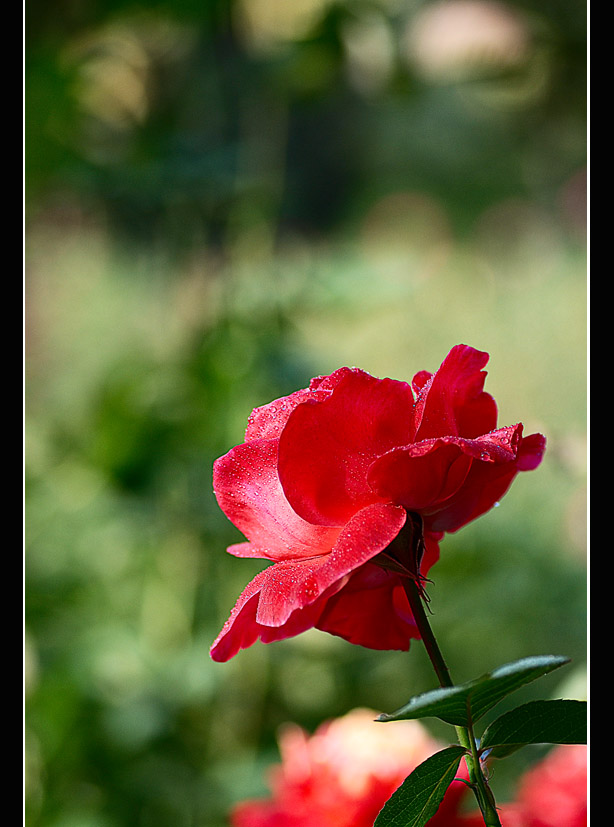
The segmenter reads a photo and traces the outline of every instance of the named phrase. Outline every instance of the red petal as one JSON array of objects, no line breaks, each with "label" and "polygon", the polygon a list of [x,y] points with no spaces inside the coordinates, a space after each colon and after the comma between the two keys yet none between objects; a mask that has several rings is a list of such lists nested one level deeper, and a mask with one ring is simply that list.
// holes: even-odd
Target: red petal
[{"label": "red petal", "polygon": [[[351,574],[346,584],[336,593],[329,598],[316,625],[319,629],[343,638],[352,643],[374,649],[408,651],[411,639],[420,638],[408,601],[401,578],[393,572],[382,569],[374,563],[367,563]],[[435,539],[427,535],[425,539],[426,549],[421,568],[422,575],[426,575],[439,556],[439,545]]]},{"label": "red petal", "polygon": [[456,345],[450,352],[435,375],[425,382],[425,375],[422,371],[413,380],[423,387],[416,404],[416,441],[446,435],[457,435],[472,438],[496,428],[497,409],[493,398],[482,390],[487,372],[481,370],[488,361],[488,354],[465,345]]},{"label": "red petal", "polygon": [[279,437],[285,425],[290,414],[296,406],[307,400],[316,398],[321,399],[328,395],[330,391],[316,391],[308,389],[303,389],[273,401],[265,405],[254,409],[249,417],[245,435],[246,442],[258,439],[270,439]]},{"label": "red petal", "polygon": [[516,457],[513,461],[501,463],[485,462],[474,462],[460,491],[431,516],[426,509],[425,526],[430,530],[452,532],[491,509],[505,493],[518,473],[525,470],[531,470],[539,465],[545,448],[545,440],[540,434],[534,434],[522,440],[519,444]]},{"label": "red petal", "polygon": [[412,387],[417,395],[424,387],[432,378],[433,374],[427,371],[423,370],[416,373],[412,380]]},{"label": "red petal", "polygon": [[239,598],[223,628],[211,647],[210,654],[213,660],[223,662],[233,657],[242,649],[248,648],[260,638],[264,644],[294,636],[314,627],[322,610],[324,600],[292,615],[289,622],[280,627],[269,627],[259,624],[256,619],[259,596],[263,584],[275,566],[271,566],[258,574],[248,585]]},{"label": "red petal", "polygon": [[215,492],[220,506],[226,515],[253,544],[254,548],[248,555],[245,549],[238,549],[239,556],[255,556],[273,559],[287,559],[316,556],[329,552],[338,537],[340,529],[313,525],[300,518],[291,508],[282,490],[277,473],[277,440],[258,440],[237,446],[215,462],[213,478]]},{"label": "red petal", "polygon": [[276,559],[270,556],[267,550],[250,542],[245,542],[228,546],[226,550],[231,555],[241,558],[252,558],[274,560]]},{"label": "red petal", "polygon": [[406,444],[412,440],[413,395],[409,384],[388,379],[379,380],[360,370],[354,369],[345,373],[331,394],[322,401],[305,402],[292,412],[280,439],[279,452],[279,475],[285,493],[294,510],[306,520],[323,525],[342,525],[358,510],[379,499],[370,488],[366,479],[366,472],[373,459],[397,445]]},{"label": "red petal", "polygon": [[299,390],[289,395],[275,400],[263,406],[254,409],[250,415],[245,434],[245,441],[264,439],[278,438],[285,425],[290,414],[297,405],[309,400],[323,400],[347,373],[351,373],[352,369],[343,366],[330,375],[316,377],[310,380],[309,388]]},{"label": "red petal", "polygon": [[250,582],[237,601],[228,619],[210,649],[210,654],[213,660],[220,662],[227,661],[241,649],[250,647],[258,638],[260,633],[255,621],[255,617],[259,592],[267,571],[261,572]]},{"label": "red petal", "polygon": [[257,622],[269,626],[282,626],[293,612],[312,603],[330,588],[340,588],[344,577],[382,551],[396,536],[405,522],[406,514],[402,508],[396,506],[375,504],[364,509],[351,519],[341,533],[331,552],[325,556],[308,560],[286,561],[278,563],[269,569],[270,575],[263,583],[257,613]]},{"label": "red petal", "polygon": [[328,599],[345,584],[347,575],[383,550],[400,531],[406,516],[403,509],[388,505],[374,505],[361,512],[347,525],[332,552],[327,556],[310,560],[281,562],[270,566],[254,578],[241,595],[218,637],[210,649],[213,660],[224,661],[230,659],[241,649],[250,646],[259,638],[265,643],[294,636],[316,625]]},{"label": "red petal", "polygon": [[317,625],[319,629],[343,638],[351,643],[374,649],[408,651],[411,638],[420,638],[400,577],[373,564],[366,564],[354,573],[340,591],[328,599]]},{"label": "red petal", "polygon": [[407,510],[420,511],[424,510],[431,511],[454,495],[464,485],[473,461],[507,463],[514,460],[522,429],[521,424],[498,430],[474,439],[449,436],[426,440],[407,446],[396,448],[374,461],[368,472],[369,483],[382,498],[403,505]]},{"label": "red petal", "polygon": [[523,438],[520,444],[517,455],[517,460],[518,470],[523,471],[533,470],[540,465],[546,446],[546,438],[538,432]]},{"label": "red petal", "polygon": [[329,375],[314,377],[310,382],[310,390],[333,390],[348,374],[352,374],[357,369],[346,367],[341,367]]},{"label": "red petal", "polygon": [[418,511],[444,501],[458,490],[463,483],[472,463],[472,458],[462,453],[457,445],[447,445],[434,443],[432,451],[422,456],[411,456],[411,447],[404,449],[396,449],[375,461],[369,471],[368,478],[373,488],[384,498],[404,506],[407,510]]}]

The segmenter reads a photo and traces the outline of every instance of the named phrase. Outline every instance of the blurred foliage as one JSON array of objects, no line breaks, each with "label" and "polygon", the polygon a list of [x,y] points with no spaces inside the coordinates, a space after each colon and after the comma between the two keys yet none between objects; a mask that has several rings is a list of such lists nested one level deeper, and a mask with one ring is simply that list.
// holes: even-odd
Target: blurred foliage
[{"label": "blurred foliage", "polygon": [[276,235],[291,230],[314,234],[344,227],[382,193],[407,189],[435,194],[458,229],[468,228],[484,208],[504,197],[521,196],[547,202],[583,163],[586,78],[585,7],[562,0],[508,4],[499,20],[471,21],[478,29],[461,42],[446,46],[449,33],[437,31],[445,21],[415,19],[432,4],[397,0],[342,2],[307,0],[294,4],[257,0],[156,3],[96,2],[53,4],[29,2],[26,16],[27,178],[31,204],[39,205],[41,192],[75,190],[103,207],[118,233],[183,250],[201,242],[227,242],[249,225],[271,224]]},{"label": "blurred foliage", "polygon": [[[207,651],[241,589],[259,568],[256,561],[232,559],[223,549],[240,536],[218,509],[211,488],[212,461],[239,442],[250,410],[346,363],[407,381],[419,369],[435,370],[451,346],[461,341],[491,352],[487,387],[499,402],[502,425],[521,421],[549,437],[548,457],[539,471],[519,478],[498,509],[444,541],[430,590],[435,628],[455,679],[466,680],[507,661],[533,654],[565,654],[574,658],[564,688],[553,677],[523,690],[523,697],[582,696],[585,659],[585,386],[585,165],[586,9],[566,1],[491,3],[271,1],[71,2],[26,5],[26,549],[25,564],[26,824],[30,827],[223,827],[232,802],[265,791],[264,770],[276,757],[276,727],[291,719],[310,729],[358,704],[389,711],[435,683],[423,651],[415,644],[409,654],[366,651],[316,631],[272,646],[254,646],[227,664],[212,664]],[[504,797],[531,751],[495,768],[495,793]]]}]

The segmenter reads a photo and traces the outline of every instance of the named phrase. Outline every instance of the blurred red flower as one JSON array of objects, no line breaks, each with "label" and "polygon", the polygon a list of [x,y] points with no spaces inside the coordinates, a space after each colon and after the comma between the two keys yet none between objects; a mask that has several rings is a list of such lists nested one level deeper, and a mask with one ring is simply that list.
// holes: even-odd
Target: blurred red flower
[{"label": "blurred red flower", "polygon": [[[372,827],[378,813],[386,801],[414,768],[442,747],[418,721],[403,721],[379,725],[374,723],[375,713],[365,709],[356,709],[344,716],[321,725],[311,737],[295,724],[282,729],[279,741],[282,763],[271,769],[269,781],[273,796],[268,800],[243,802],[234,809],[231,818],[231,827]],[[453,781],[439,809],[429,823],[441,827],[455,827],[458,823],[455,815],[459,801],[468,789],[462,781]],[[464,762],[459,769],[459,777],[468,778]]]},{"label": "blurred red flower", "polygon": [[410,639],[419,637],[403,586],[404,578],[421,579],[439,557],[439,540],[490,509],[502,497],[518,472],[539,466],[546,443],[540,433],[524,437],[522,424],[498,428],[496,401],[483,390],[488,354],[460,344],[452,349],[435,375],[421,370],[411,383],[376,378],[359,369],[343,367],[328,376],[313,378],[309,387],[252,411],[243,442],[214,463],[214,488],[220,507],[249,541],[228,547],[235,556],[261,558],[274,562],[248,584],[211,649],[214,660],[225,661],[260,638],[265,643],[294,636],[312,626],[369,648],[408,650]]},{"label": "blurred red flower", "polygon": [[[418,721],[401,721],[378,725],[374,723],[375,713],[365,709],[356,709],[344,716],[321,725],[311,737],[296,725],[287,725],[281,732],[279,740],[281,763],[271,768],[269,777],[270,799],[246,801],[236,805],[231,814],[231,827],[371,827],[384,804],[401,783],[417,766],[442,747]],[[521,778],[516,800],[498,807],[502,827],[587,827],[587,748],[583,745],[566,745],[553,748],[546,757]],[[429,821],[430,827],[483,827],[483,818],[477,809],[467,814],[466,809],[474,800],[465,782],[468,778],[466,766],[461,761],[456,781],[452,782],[436,814]]]},{"label": "blurred red flower", "polygon": [[551,750],[543,760],[525,774],[521,780],[516,800],[510,804],[504,805],[501,809],[501,818],[503,827],[587,827],[587,747],[583,745],[561,745]]}]

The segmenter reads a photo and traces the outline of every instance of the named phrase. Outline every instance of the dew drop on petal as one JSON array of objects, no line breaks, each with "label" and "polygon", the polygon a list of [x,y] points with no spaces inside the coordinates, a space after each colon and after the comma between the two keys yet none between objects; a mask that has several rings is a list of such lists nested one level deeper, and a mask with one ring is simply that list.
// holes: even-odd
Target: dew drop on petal
[{"label": "dew drop on petal", "polygon": [[314,598],[318,595],[318,587],[316,582],[313,577],[308,577],[302,585],[301,590],[303,597],[308,600],[312,600]]}]

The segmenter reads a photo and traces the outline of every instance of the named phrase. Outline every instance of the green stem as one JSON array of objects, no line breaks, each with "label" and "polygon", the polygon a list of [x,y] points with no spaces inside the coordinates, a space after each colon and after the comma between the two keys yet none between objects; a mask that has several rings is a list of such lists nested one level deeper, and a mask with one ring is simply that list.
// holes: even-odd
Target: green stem
[{"label": "green stem", "polygon": [[[482,771],[476,741],[472,727],[457,726],[456,729],[460,744],[467,750],[466,760],[469,773],[470,783],[475,793],[486,827],[502,827],[497,811],[494,798]],[[417,586],[414,580],[410,578],[404,578],[405,589],[413,615],[427,652],[439,680],[441,687],[448,688],[454,686],[447,666],[432,630]]]}]

